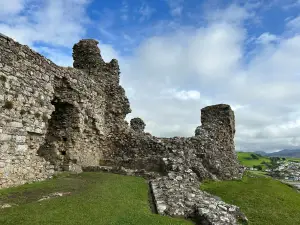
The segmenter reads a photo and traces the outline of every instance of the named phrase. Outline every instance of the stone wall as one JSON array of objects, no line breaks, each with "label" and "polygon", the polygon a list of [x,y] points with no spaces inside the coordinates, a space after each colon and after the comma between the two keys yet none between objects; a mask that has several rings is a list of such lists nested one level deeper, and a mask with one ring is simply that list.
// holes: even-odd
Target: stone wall
[{"label": "stone wall", "polygon": [[133,169],[152,171],[165,174],[169,171],[193,170],[198,176],[200,180],[207,178],[218,179],[230,179],[241,176],[234,149],[234,135],[235,131],[234,114],[229,105],[222,104],[208,107],[201,110],[201,119],[202,125],[196,129],[195,136],[188,138],[158,138],[144,132],[145,124],[140,118],[133,119],[130,127],[125,120],[126,115],[131,112],[128,100],[123,89],[119,84],[119,78],[120,72],[117,60],[113,59],[110,63],[105,63],[101,57],[97,41],[89,39],[79,41],[73,48],[74,68],[68,67],[59,67],[39,54],[7,37],[0,35],[0,80],[2,88],[0,90],[1,117],[0,132],[0,175],[0,188],[49,177],[56,171],[68,170],[81,172],[82,167],[101,166],[123,167]]},{"label": "stone wall", "polygon": [[165,215],[197,218],[201,224],[237,224],[238,219],[247,220],[238,208],[227,204],[198,189],[202,179],[232,179],[241,177],[243,170],[238,163],[234,147],[235,122],[234,114],[229,105],[223,104],[205,107],[201,111],[201,126],[197,127],[193,137],[159,138],[144,132],[145,124],[141,118],[135,118],[128,124],[124,119],[131,110],[124,89],[119,85],[120,73],[117,60],[113,59],[110,63],[105,63],[101,57],[97,41],[89,39],[79,41],[73,48],[74,67],[59,67],[39,54],[7,37],[0,34],[0,188],[18,185],[25,183],[49,178],[57,171],[97,171],[101,170],[136,175],[147,174],[158,213]]},{"label": "stone wall", "polygon": [[37,180],[45,179],[52,176],[55,170],[64,170],[81,171],[81,166],[97,166],[104,155],[110,155],[111,144],[108,137],[120,126],[126,126],[125,117],[130,111],[129,103],[123,88],[119,84],[119,67],[116,59],[107,64],[102,60],[96,40],[83,40],[74,46],[74,68],[59,67],[41,55],[5,36],[0,35],[0,158],[0,187],[7,187]]},{"label": "stone wall", "polygon": [[157,172],[164,174],[170,171],[182,171],[189,169],[195,172],[200,180],[207,179],[228,179],[239,178],[242,173],[242,168],[239,164],[237,158],[234,145],[235,123],[234,114],[229,105],[223,104],[211,106],[206,107],[201,110],[201,119],[202,125],[196,128],[195,136],[186,138],[182,137],[164,138],[155,137],[148,133],[143,132],[145,125],[143,121],[139,118],[135,118],[130,121],[131,129],[124,130],[116,136],[119,138],[113,141],[115,148],[113,159],[108,161],[102,161],[100,164],[104,166],[112,166],[123,167],[133,169],[144,169]]}]

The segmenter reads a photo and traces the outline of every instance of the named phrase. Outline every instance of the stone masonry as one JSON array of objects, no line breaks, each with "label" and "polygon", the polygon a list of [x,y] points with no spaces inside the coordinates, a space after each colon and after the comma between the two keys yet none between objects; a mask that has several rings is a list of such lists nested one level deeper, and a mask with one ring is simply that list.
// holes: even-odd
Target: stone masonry
[{"label": "stone masonry", "polygon": [[119,125],[126,126],[125,115],[130,112],[129,102],[125,95],[125,91],[119,84],[119,67],[116,59],[107,64],[102,60],[96,40],[83,40],[74,46],[74,68],[66,67],[59,67],[39,54],[5,36],[0,35],[0,136],[0,187],[8,187],[51,177],[55,170],[60,171],[64,170],[81,171],[81,166],[97,166],[103,157],[111,154],[110,149],[112,145],[109,138]]},{"label": "stone masonry", "polygon": [[147,175],[158,213],[164,215],[177,216],[196,219],[203,224],[237,224],[239,220],[247,221],[237,207],[229,205],[205,192],[200,191],[199,186],[203,179],[239,179],[244,171],[238,163],[234,148],[235,121],[234,114],[229,105],[223,104],[205,107],[201,111],[201,125],[195,130],[195,136],[187,138],[178,137],[170,138],[159,138],[144,132],[145,124],[141,118],[135,118],[128,124],[125,120],[126,115],[131,112],[130,106],[124,90],[119,84],[120,74],[118,63],[115,59],[105,64],[96,40],[89,39],[80,40],[73,48],[73,67],[59,67],[41,55],[5,36],[0,33],[0,188],[19,185],[29,182],[51,178],[54,173],[60,171],[75,171],[75,172],[100,170],[139,175]]}]

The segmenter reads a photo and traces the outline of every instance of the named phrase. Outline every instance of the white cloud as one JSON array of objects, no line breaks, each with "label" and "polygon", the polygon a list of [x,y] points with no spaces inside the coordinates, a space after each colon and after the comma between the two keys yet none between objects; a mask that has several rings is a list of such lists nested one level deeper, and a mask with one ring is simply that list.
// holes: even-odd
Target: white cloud
[{"label": "white cloud", "polygon": [[127,2],[125,1],[122,2],[122,7],[120,11],[121,11],[121,19],[125,21],[127,21],[129,17],[128,14],[128,9],[129,7]]},{"label": "white cloud", "polygon": [[[290,0],[286,2],[284,2],[285,4],[283,5],[283,9],[288,10],[292,8],[296,8],[300,7],[300,0]],[[279,2],[281,2],[280,0]]]},{"label": "white cloud", "polygon": [[150,7],[150,6],[144,3],[139,10],[139,12],[140,16],[141,14],[140,21],[148,20],[152,15],[155,11],[155,9]]},{"label": "white cloud", "polygon": [[[88,20],[85,12],[85,8],[89,1],[85,0],[59,0],[53,1],[47,0],[40,2],[30,0],[30,7],[34,7],[29,14],[22,15],[20,12],[24,7],[29,5],[29,2],[23,1],[19,1],[14,11],[15,15],[10,17],[10,21],[6,18],[0,18],[0,32],[14,38],[23,44],[33,46],[35,42],[42,42],[54,45],[58,45],[70,47],[85,34],[84,24],[88,22]],[[7,9],[0,8],[0,13],[7,12]]]},{"label": "white cloud", "polygon": [[183,90],[179,90],[181,91],[174,89],[167,89],[162,91],[161,94],[167,98],[174,98],[180,100],[199,100],[200,98],[200,92],[195,90],[187,90],[189,91]]},{"label": "white cloud", "polygon": [[200,76],[205,76],[205,79],[224,77],[230,72],[235,70],[236,64],[242,57],[242,53],[241,44],[244,38],[243,31],[238,28],[229,25],[225,23],[221,23],[219,24],[213,24],[209,27],[204,29],[200,29],[195,35],[190,38],[190,43],[187,57],[189,65],[192,71],[196,73]]},{"label": "white cloud", "polygon": [[294,35],[294,36],[283,39],[281,39],[277,45],[270,44],[257,53],[256,57],[253,59],[249,65],[249,69],[257,81],[255,82],[260,82],[262,88],[264,85],[266,90],[272,88],[274,92],[278,90],[283,93],[285,88],[287,92],[288,91],[295,91],[294,89],[296,84],[294,80],[298,81],[300,66],[297,59],[299,57],[300,47],[300,35]]},{"label": "white cloud", "polygon": [[248,107],[247,105],[232,104],[231,104],[231,107],[233,111],[238,111],[236,110],[242,109]]},{"label": "white cloud", "polygon": [[279,39],[280,38],[276,36],[276,35],[268,33],[269,32],[267,32],[262,34],[257,38],[256,42],[260,44],[267,44],[278,41]]},{"label": "white cloud", "polygon": [[183,6],[184,0],[166,0],[168,5],[169,5],[170,10],[170,14],[175,17],[181,16],[183,10]]},{"label": "white cloud", "polygon": [[296,17],[292,19],[287,22],[287,28],[293,31],[293,32],[300,33],[300,16],[299,16],[297,17]]},{"label": "white cloud", "polygon": [[112,45],[106,44],[105,44],[100,40],[96,40],[99,42],[98,46],[100,49],[100,53],[102,57],[105,62],[109,62],[113,59],[117,59],[121,58],[119,53],[114,49]]},{"label": "white cloud", "polygon": [[[141,75],[134,77],[135,73],[144,74],[143,78],[147,86],[163,87],[164,89],[171,85],[179,85],[185,80],[195,79],[190,86],[194,86],[200,88],[211,83],[220,78],[224,78],[237,70],[237,62],[242,58],[242,49],[241,45],[244,38],[244,32],[243,30],[225,23],[214,23],[207,27],[190,30],[181,30],[166,36],[158,36],[150,38],[143,42],[136,51],[132,59],[129,59],[128,63],[134,70],[127,73],[131,80],[141,79]],[[188,87],[187,89],[196,89]]]},{"label": "white cloud", "polygon": [[190,100],[188,99],[196,100],[200,99],[200,94],[199,92],[194,90],[189,90],[191,91],[180,91],[175,94],[175,97],[181,100]]},{"label": "white cloud", "polygon": [[[229,23],[241,23],[250,18],[256,17],[254,16],[256,15],[252,12],[248,10],[249,9],[245,7],[241,7],[235,4],[231,4],[233,5],[229,5],[229,7],[222,9],[217,8],[216,10],[212,11],[208,11],[206,14],[206,19],[213,22],[216,21],[218,22],[223,21]],[[251,8],[252,10],[252,7],[248,7]]]},{"label": "white cloud", "polygon": [[12,16],[19,13],[20,12],[24,9],[25,4],[25,0],[13,0],[5,1],[7,0],[4,0],[0,1],[0,18],[3,17],[8,16]]}]

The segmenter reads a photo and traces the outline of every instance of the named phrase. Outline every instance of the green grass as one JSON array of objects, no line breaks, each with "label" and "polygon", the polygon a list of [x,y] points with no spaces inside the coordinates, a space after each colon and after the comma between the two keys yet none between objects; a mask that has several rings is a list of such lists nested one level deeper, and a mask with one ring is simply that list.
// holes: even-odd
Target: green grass
[{"label": "green grass", "polygon": [[288,161],[300,162],[300,158],[286,158],[287,162]]},{"label": "green grass", "polygon": [[[268,163],[272,162],[271,161],[270,158],[266,156],[262,156],[257,159],[253,159],[251,156],[252,152],[237,152],[238,159],[241,164],[248,167],[252,167],[254,166],[261,165],[262,167],[262,169],[267,169],[266,165],[261,163],[264,161]],[[286,160],[287,161],[300,162],[300,158],[296,158],[286,157],[285,156]],[[284,157],[280,157],[280,158],[284,158]],[[281,161],[284,162],[286,162],[285,161]]]},{"label": "green grass", "polygon": [[[21,186],[14,188],[0,190],[0,203],[9,203],[18,204],[19,206],[4,209],[0,209],[0,224],[3,225],[94,225],[140,225],[144,224],[151,225],[189,225],[194,224],[186,220],[157,215],[152,213],[148,201],[148,183],[142,178],[132,177],[106,173],[83,173],[78,175],[71,175],[65,174],[55,179]],[[68,196],[59,197],[48,200],[37,202],[42,196],[57,191],[70,191],[72,194]]]},{"label": "green grass", "polygon": [[249,224],[252,225],[300,225],[300,194],[294,189],[274,179],[247,172],[241,181],[224,181],[214,182],[212,181],[206,182],[201,185],[201,189],[218,196],[222,198],[225,202],[239,206],[249,219]]},{"label": "green grass", "polygon": [[242,165],[249,167],[258,166],[256,165],[261,165],[263,169],[266,169],[266,166],[263,164],[261,163],[264,161],[268,163],[270,162],[270,159],[267,157],[259,157],[259,159],[252,159],[251,154],[254,154],[250,152],[237,152],[238,159]]},{"label": "green grass", "polygon": [[250,173],[254,175],[266,176],[269,177],[267,174],[269,173],[262,171],[247,171]]}]

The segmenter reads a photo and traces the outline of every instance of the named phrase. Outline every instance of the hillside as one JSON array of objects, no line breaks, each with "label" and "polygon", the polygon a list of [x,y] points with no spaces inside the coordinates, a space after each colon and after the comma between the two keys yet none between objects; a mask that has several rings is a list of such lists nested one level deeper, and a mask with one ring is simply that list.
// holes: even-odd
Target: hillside
[{"label": "hillside", "polygon": [[300,224],[300,213],[299,209],[300,201],[300,194],[294,189],[271,178],[255,175],[251,172],[249,172],[243,177],[242,181],[235,181],[207,182],[201,185],[201,189],[218,196],[222,198],[225,202],[239,206],[248,218],[249,220],[249,225],[280,225],[284,224],[289,225],[296,225]]},{"label": "hillside", "polygon": [[[276,156],[271,156],[258,154],[257,152],[237,152],[238,159],[241,164],[248,167],[254,167],[261,166],[263,170],[267,169],[270,165],[271,162],[270,158],[273,157],[278,157]],[[287,161],[300,162],[300,158],[288,157],[281,157],[281,159],[283,159]],[[253,159],[253,154],[255,155]]]},{"label": "hillside", "polygon": [[300,158],[300,149],[291,150],[285,149],[286,150],[282,150],[280,151],[267,154],[267,156],[272,157],[287,157]]},{"label": "hillside", "polygon": [[238,159],[241,164],[248,167],[258,166],[262,166],[263,169],[266,169],[266,164],[265,166],[264,162],[269,163],[271,162],[269,158],[270,157],[255,155],[258,157],[254,158],[250,155],[254,153],[250,152],[237,152]]},{"label": "hillside", "polygon": [[289,158],[287,157],[294,158],[300,158],[300,149],[294,149],[292,150],[286,149],[282,150],[277,152],[267,153],[263,151],[256,151],[253,153],[258,154],[259,154],[263,156],[274,157],[284,157]]}]

